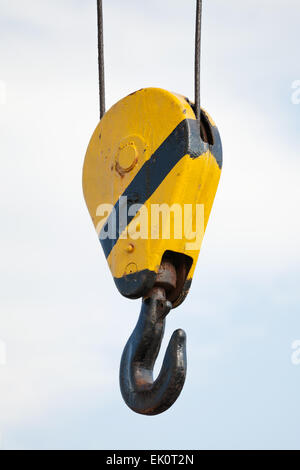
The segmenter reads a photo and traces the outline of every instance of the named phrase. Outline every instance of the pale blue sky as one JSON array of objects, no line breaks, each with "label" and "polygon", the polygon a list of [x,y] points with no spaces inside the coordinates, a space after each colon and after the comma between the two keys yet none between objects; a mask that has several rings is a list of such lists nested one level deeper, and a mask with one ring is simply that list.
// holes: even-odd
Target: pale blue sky
[{"label": "pale blue sky", "polygon": [[[188,376],[182,395],[170,410],[156,417],[146,417],[134,414],[124,404],[119,391],[118,376],[121,353],[137,319],[141,302],[126,300],[117,293],[83,200],[81,185],[81,171],[87,145],[98,120],[96,29],[95,0],[0,0],[0,82],[6,86],[6,100],[0,104],[1,211],[0,286],[0,340],[6,344],[7,364],[0,366],[0,447],[7,449],[53,448],[108,449],[179,449],[300,448],[299,423],[300,366],[291,363],[292,341],[300,339],[299,248],[299,191],[300,105],[291,104],[292,83],[300,78],[299,41],[300,8],[298,0],[208,0],[204,0],[203,22],[202,103],[218,124],[224,147],[224,169],[190,294],[184,304],[169,314],[162,355],[173,330],[180,327],[186,331],[188,339]],[[193,97],[193,46],[195,1],[164,0],[138,1],[104,0],[107,106],[133,91],[146,86],[158,86]]]}]

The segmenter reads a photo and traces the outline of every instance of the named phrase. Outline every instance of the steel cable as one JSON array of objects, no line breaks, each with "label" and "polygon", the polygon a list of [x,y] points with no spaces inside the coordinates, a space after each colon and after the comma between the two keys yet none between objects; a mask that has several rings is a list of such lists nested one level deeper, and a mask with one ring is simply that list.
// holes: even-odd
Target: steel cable
[{"label": "steel cable", "polygon": [[[197,0],[196,17],[195,49],[195,114],[200,123],[201,114],[200,93],[200,74],[201,70],[200,66],[201,60],[201,35],[202,13],[202,0]],[[105,112],[105,85],[104,62],[104,50],[103,27],[103,11],[102,0],[97,0],[97,9],[98,31],[98,56],[99,78],[99,91],[100,113],[100,119],[102,118]]]}]

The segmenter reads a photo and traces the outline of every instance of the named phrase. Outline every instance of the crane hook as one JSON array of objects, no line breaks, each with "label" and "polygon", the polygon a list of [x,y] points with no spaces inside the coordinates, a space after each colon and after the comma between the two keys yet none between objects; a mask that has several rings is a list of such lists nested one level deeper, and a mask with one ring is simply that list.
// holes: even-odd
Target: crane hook
[{"label": "crane hook", "polygon": [[147,296],[143,297],[141,312],[137,324],[124,349],[120,366],[120,386],[123,399],[132,410],[138,413],[148,415],[155,415],[163,412],[173,405],[180,394],[185,381],[187,364],[186,355],[186,335],[184,331],[179,329],[174,332],[170,340],[159,375],[154,382],[153,377],[153,368],[160,349],[165,327],[165,319],[172,307],[171,302],[167,300],[166,293],[171,279],[176,282],[176,270],[170,263],[164,263],[161,268],[157,283]]}]

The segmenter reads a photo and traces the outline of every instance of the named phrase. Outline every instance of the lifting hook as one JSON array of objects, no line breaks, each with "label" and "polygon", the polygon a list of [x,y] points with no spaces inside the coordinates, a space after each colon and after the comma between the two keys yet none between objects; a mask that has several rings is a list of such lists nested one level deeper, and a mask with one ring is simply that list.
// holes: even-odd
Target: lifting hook
[{"label": "lifting hook", "polygon": [[[122,395],[128,407],[137,413],[147,415],[157,415],[170,408],[179,396],[184,385],[187,369],[185,332],[179,329],[174,332],[170,340],[159,375],[155,380],[153,371],[160,349],[164,333],[166,317],[171,309],[181,304],[189,292],[202,241],[220,178],[222,163],[222,146],[218,129],[209,116],[200,106],[200,63],[202,0],[197,0],[195,52],[195,99],[193,105],[187,97],[158,88],[143,88],[125,97],[107,111],[105,107],[105,86],[102,0],[97,0],[100,109],[100,122],[94,132],[87,150],[83,172],[83,189],[86,203],[117,288],[122,295],[131,299],[142,298],[142,307],[138,321],[123,351],[120,367],[120,386]],[[194,207],[196,212],[196,232],[192,232]],[[146,215],[145,232],[141,228],[142,214]],[[171,231],[171,219],[175,230],[167,236],[168,223]],[[156,205],[158,218],[151,214]],[[168,217],[164,218],[164,208],[170,211]],[[186,206],[192,209],[190,215],[185,213]],[[189,237],[195,234],[195,243]],[[151,224],[150,237],[148,232],[150,220]]]},{"label": "lifting hook", "polygon": [[163,412],[173,405],[180,394],[184,384],[186,375],[186,336],[184,331],[179,329],[174,332],[169,343],[159,375],[154,382],[153,377],[153,368],[158,355],[163,337],[166,317],[172,307],[171,302],[167,300],[166,295],[168,288],[176,279],[176,272],[171,263],[163,262],[154,288],[143,298],[141,312],[136,326],[126,345],[122,356],[120,368],[120,386],[123,399],[132,410],[138,413],[148,415],[155,415]]}]

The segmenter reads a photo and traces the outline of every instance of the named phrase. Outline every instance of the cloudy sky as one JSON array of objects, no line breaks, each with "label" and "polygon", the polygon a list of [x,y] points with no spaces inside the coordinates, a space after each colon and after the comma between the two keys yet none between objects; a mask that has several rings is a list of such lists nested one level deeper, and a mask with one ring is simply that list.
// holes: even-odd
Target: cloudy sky
[{"label": "cloudy sky", "polygon": [[[218,124],[224,147],[224,169],[189,296],[181,307],[169,313],[162,354],[174,329],[184,328],[188,338],[188,377],[181,396],[170,410],[154,418],[133,414],[122,401],[118,381],[119,361],[125,344],[137,320],[141,302],[125,300],[117,292],[82,197],[81,174],[86,147],[98,121],[96,0],[0,0],[0,206],[1,210],[0,281],[0,449],[181,449],[300,448],[299,421],[300,364],[292,350],[300,339],[299,245],[300,105],[295,87],[300,79],[299,40],[300,9],[299,0],[203,0],[202,103]],[[104,0],[107,107],[128,93],[146,86],[158,86],[193,97],[193,60],[195,0],[138,1]]]}]

